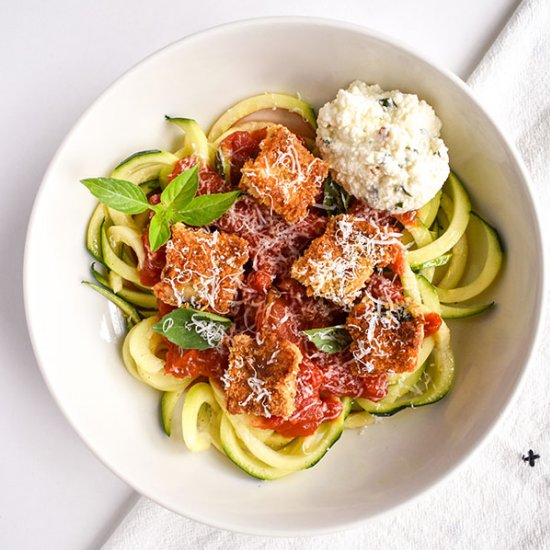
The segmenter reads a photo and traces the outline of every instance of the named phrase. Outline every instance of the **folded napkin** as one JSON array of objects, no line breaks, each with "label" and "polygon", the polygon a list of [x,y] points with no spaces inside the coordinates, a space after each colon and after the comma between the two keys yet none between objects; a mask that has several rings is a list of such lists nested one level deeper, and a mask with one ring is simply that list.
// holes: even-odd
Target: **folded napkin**
[{"label": "folded napkin", "polygon": [[[547,319],[542,344],[534,355],[525,383],[513,409],[490,439],[458,473],[442,483],[426,497],[366,523],[364,527],[332,535],[303,538],[287,538],[275,539],[237,534],[208,527],[174,514],[142,497],[104,545],[107,550],[175,549],[271,549],[275,550],[380,548],[401,550],[409,548],[482,549],[550,548],[550,374],[548,370],[550,355],[550,324]],[[476,91],[476,95],[517,144],[534,181],[536,197],[545,213],[550,211],[550,188],[545,177],[550,171],[550,6],[547,0],[524,0],[468,82]],[[532,468],[522,457],[530,449],[540,456]]]}]

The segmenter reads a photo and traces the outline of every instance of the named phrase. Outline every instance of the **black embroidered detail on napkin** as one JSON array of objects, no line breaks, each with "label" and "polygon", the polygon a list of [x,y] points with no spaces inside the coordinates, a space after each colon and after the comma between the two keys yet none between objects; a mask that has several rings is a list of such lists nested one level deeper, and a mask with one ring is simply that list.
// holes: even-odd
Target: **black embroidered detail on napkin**
[{"label": "black embroidered detail on napkin", "polygon": [[528,454],[522,456],[522,460],[529,463],[529,466],[534,467],[535,465],[535,461],[540,458],[540,454],[535,454],[532,449],[529,449]]}]

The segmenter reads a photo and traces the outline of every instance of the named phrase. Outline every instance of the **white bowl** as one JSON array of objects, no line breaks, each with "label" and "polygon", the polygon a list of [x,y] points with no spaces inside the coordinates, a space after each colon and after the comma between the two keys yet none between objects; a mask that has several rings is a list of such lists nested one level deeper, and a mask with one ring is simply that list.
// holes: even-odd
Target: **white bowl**
[{"label": "white bowl", "polygon": [[[223,26],[183,39],[148,58],[115,82],[85,113],[59,149],[43,181],[30,222],[26,252],[25,287],[27,318],[35,352],[48,386],[71,424],[100,459],[136,490],[182,515],[222,528],[266,535],[314,534],[344,528],[389,509],[421,493],[454,470],[490,431],[509,403],[528,362],[539,323],[542,302],[543,264],[539,225],[524,168],[514,150],[460,80],[398,44],[367,29],[333,21],[302,18],[256,19]],[[169,440],[158,425],[159,394],[135,381],[122,367],[119,346],[113,342],[117,329],[113,307],[79,282],[88,277],[90,258],[82,245],[86,224],[95,201],[79,182],[81,178],[110,173],[115,163],[134,151],[153,148],[174,149],[177,135],[164,121],[163,114],[193,117],[207,127],[220,112],[241,98],[267,90],[297,93],[318,107],[355,78],[380,84],[383,88],[414,92],[431,103],[443,122],[443,136],[449,148],[452,166],[464,180],[477,208],[500,230],[508,254],[502,277],[491,292],[498,304],[492,313],[452,324],[452,332],[458,367],[455,388],[442,402],[422,409],[404,411],[359,433],[348,431],[316,467],[276,482],[261,482],[246,476],[215,450],[200,454],[188,453],[183,444]]]}]

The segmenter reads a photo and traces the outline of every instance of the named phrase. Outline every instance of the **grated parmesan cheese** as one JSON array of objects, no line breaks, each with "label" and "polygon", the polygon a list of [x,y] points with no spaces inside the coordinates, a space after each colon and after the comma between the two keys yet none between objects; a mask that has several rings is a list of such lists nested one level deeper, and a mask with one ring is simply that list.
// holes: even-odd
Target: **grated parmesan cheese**
[{"label": "grated parmesan cheese", "polygon": [[362,301],[353,308],[346,322],[346,327],[354,340],[349,348],[356,362],[351,367],[354,374],[361,375],[377,372],[388,372],[397,373],[411,371],[416,367],[419,353],[424,334],[422,316],[418,315],[413,303],[404,299],[397,301],[387,301],[375,297],[367,291]]},{"label": "grated parmesan cheese", "polygon": [[184,328],[195,332],[208,343],[209,347],[216,347],[223,339],[226,333],[225,328],[221,323],[201,317],[197,314],[193,314],[190,321],[189,321],[184,324]]},{"label": "grated parmesan cheese", "polygon": [[380,226],[357,216],[342,214],[331,219],[324,235],[313,242],[302,257],[295,262],[290,275],[308,288],[308,294],[325,298],[348,309],[357,297],[377,266],[384,267],[395,261],[403,249],[400,240],[401,234],[388,226]]},{"label": "grated parmesan cheese", "polygon": [[266,138],[260,143],[260,152],[255,160],[246,162],[241,171],[242,177],[239,186],[253,196],[260,202],[283,217],[288,223],[294,223],[303,219],[307,214],[308,207],[314,204],[316,197],[321,191],[322,185],[328,174],[328,165],[321,159],[312,155],[292,132],[282,125],[276,125],[268,129]]},{"label": "grated parmesan cheese", "polygon": [[166,265],[162,273],[160,282],[154,288],[155,295],[165,303],[181,307],[186,303],[197,309],[207,308],[214,312],[223,314],[227,313],[236,297],[243,278],[243,267],[248,259],[248,243],[236,236],[215,231],[209,232],[203,229],[191,229],[179,223],[172,226],[172,239],[166,244]]}]

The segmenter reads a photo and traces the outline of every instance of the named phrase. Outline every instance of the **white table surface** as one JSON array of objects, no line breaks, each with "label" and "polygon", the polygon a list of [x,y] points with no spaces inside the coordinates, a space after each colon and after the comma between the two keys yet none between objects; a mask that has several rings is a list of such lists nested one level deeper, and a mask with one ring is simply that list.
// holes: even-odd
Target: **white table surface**
[{"label": "white table surface", "polygon": [[[0,325],[1,380],[0,385],[0,434],[3,442],[0,457],[0,549],[72,549],[99,548],[138,496],[95,458],[65,420],[47,391],[31,350],[24,317],[22,289],[22,263],[26,225],[40,180],[60,141],[95,97],[125,70],[149,54],[182,36],[228,21],[265,15],[307,15],[338,18],[365,25],[399,39],[466,79],[511,14],[520,0],[390,0],[263,0],[200,0],[194,3],[183,0],[97,0],[88,3],[71,0],[22,0],[0,5],[0,149],[4,167],[0,184],[0,255],[2,259]],[[43,269],[55,269],[55,257],[50,265]]]}]

